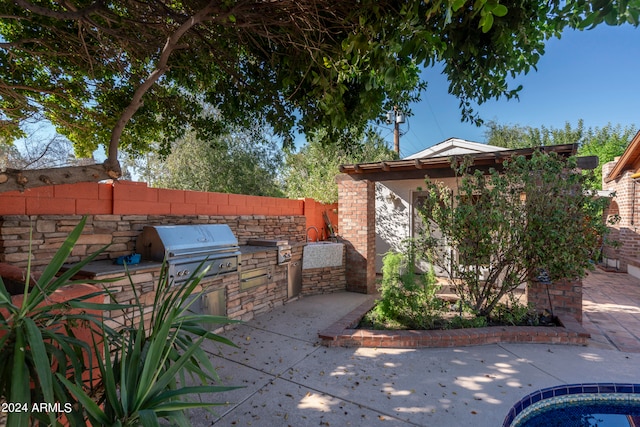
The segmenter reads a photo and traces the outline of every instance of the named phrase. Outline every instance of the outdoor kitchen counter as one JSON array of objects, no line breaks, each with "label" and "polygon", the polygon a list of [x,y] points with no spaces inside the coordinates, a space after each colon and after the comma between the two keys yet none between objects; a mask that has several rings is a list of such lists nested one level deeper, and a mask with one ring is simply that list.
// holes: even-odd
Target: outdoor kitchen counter
[{"label": "outdoor kitchen counter", "polygon": [[247,255],[256,253],[261,252],[271,252],[269,251],[277,252],[278,248],[275,246],[261,246],[246,245],[242,246],[238,246],[241,253],[241,255]]},{"label": "outdoor kitchen counter", "polygon": [[[126,270],[124,265],[113,264],[113,260],[101,260],[97,261],[93,261],[87,264],[79,271],[77,276],[80,276],[93,279],[99,279],[107,276],[111,277],[116,276],[125,276],[127,271],[133,274],[137,274],[150,271],[159,271],[162,265],[162,262],[144,260],[137,264],[127,265]],[[65,271],[74,266],[76,264],[64,264],[61,270]]]}]

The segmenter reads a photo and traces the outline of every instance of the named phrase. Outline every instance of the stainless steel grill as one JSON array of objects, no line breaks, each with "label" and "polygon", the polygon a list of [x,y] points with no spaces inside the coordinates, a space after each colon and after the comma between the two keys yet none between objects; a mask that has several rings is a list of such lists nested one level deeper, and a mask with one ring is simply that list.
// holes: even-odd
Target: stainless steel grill
[{"label": "stainless steel grill", "polygon": [[204,224],[202,225],[185,225],[145,226],[137,241],[136,248],[144,259],[160,261],[166,259],[169,278],[178,283],[186,281],[203,261],[210,267],[204,277],[208,277],[237,272],[238,270],[240,252],[237,239],[227,224]]}]

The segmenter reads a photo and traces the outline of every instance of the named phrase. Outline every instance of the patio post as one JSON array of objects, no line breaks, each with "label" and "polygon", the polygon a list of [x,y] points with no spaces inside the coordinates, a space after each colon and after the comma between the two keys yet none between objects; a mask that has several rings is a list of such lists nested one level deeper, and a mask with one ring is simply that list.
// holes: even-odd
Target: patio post
[{"label": "patio post", "polygon": [[346,254],[346,267],[345,271],[348,291],[371,294],[376,292],[375,257],[375,185],[374,181],[353,179],[349,174],[339,174],[336,179],[338,186],[338,207],[339,211],[338,228],[339,235],[345,244]]}]

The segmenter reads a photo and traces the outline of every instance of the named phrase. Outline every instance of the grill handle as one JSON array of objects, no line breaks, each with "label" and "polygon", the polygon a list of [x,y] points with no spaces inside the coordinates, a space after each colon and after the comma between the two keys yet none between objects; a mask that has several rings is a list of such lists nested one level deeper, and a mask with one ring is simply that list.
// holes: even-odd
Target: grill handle
[{"label": "grill handle", "polygon": [[257,279],[265,277],[268,279],[271,279],[271,275],[270,273],[266,273],[261,275],[251,277],[249,278],[241,279],[241,282],[244,283]]}]

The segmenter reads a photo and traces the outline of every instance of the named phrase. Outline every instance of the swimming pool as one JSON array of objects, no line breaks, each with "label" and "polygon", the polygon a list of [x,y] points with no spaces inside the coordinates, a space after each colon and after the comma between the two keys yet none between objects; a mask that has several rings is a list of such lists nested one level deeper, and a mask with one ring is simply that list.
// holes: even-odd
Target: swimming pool
[{"label": "swimming pool", "polygon": [[526,396],[514,405],[506,416],[503,427],[621,427],[640,426],[640,384],[604,383],[586,383],[565,385],[547,388],[534,392]]}]

